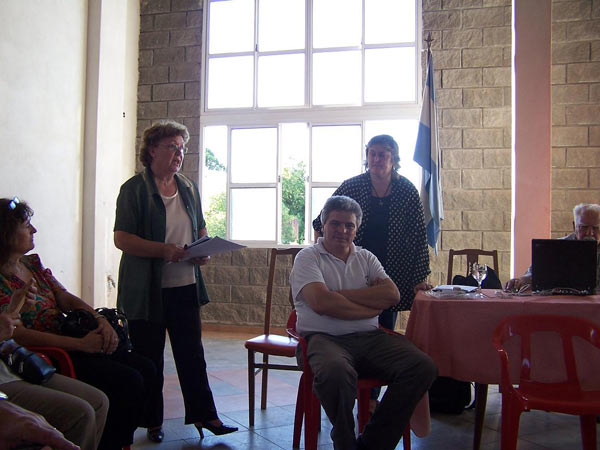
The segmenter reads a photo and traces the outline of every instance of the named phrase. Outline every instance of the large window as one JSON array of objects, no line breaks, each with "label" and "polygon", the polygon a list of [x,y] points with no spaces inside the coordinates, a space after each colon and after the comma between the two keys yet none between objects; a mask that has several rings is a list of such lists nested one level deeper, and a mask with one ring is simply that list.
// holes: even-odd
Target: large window
[{"label": "large window", "polygon": [[310,223],[320,210],[325,200],[343,180],[364,171],[364,145],[373,134],[392,134],[401,148],[401,173],[418,185],[418,173],[412,160],[418,121],[418,90],[417,1],[411,0],[205,0],[205,23],[201,137],[203,151],[201,189],[209,233],[248,243],[308,243],[313,238]]}]

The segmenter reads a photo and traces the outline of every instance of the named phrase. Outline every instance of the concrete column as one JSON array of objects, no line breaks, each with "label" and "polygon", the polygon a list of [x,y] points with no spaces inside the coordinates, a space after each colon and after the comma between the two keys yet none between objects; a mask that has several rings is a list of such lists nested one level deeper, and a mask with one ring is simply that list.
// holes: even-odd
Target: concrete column
[{"label": "concrete column", "polygon": [[512,216],[511,239],[511,272],[512,276],[522,274],[530,264],[531,256],[531,238],[550,238],[551,222],[551,0],[513,0],[513,40],[512,44],[513,58],[512,85]]}]

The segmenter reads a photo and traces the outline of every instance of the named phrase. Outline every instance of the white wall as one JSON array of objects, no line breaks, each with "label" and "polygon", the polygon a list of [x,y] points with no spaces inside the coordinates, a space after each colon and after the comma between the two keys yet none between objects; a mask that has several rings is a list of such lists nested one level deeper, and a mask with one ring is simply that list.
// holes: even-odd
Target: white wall
[{"label": "white wall", "polygon": [[83,197],[83,253],[82,296],[87,299],[93,298],[96,305],[116,305],[116,286],[120,253],[113,245],[113,232],[115,204],[120,185],[133,174],[135,163],[135,140],[137,97],[137,68],[139,25],[139,15],[138,2],[117,0],[89,0],[87,88]]},{"label": "white wall", "polygon": [[37,226],[36,249],[45,264],[69,290],[97,306],[114,303],[117,295],[107,282],[109,276],[116,281],[120,254],[112,243],[115,200],[119,187],[134,171],[139,20],[139,2],[116,0],[2,0],[0,6],[0,140],[4,144],[0,168],[0,197],[17,195],[30,203],[36,212],[32,223]]},{"label": "white wall", "polygon": [[39,230],[36,236],[36,252],[40,253],[42,260],[66,286],[74,292],[79,292],[81,272],[80,261],[82,234],[81,224],[82,136],[84,109],[85,57],[87,6],[84,1],[60,0],[29,1],[9,0],[0,2],[0,140],[3,144],[0,168],[0,196],[5,197],[16,195],[30,203],[35,212],[33,222]]}]

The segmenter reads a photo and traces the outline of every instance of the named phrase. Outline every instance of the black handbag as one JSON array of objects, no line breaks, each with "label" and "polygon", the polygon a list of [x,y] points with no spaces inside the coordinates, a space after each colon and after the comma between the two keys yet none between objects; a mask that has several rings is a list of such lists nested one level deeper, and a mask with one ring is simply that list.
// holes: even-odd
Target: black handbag
[{"label": "black handbag", "polygon": [[13,339],[8,339],[0,344],[0,357],[12,372],[28,382],[35,384],[45,384],[52,376],[56,372],[56,368],[49,364],[37,354],[16,343]]},{"label": "black handbag", "polygon": [[[65,316],[60,328],[60,333],[67,336],[79,338],[83,337],[98,327],[98,320],[93,313],[83,309],[79,309],[68,312]],[[99,308],[95,311],[104,317],[116,332],[119,339],[119,343],[114,353],[127,352],[131,351],[133,347],[129,336],[127,318],[121,311],[113,308]]]}]

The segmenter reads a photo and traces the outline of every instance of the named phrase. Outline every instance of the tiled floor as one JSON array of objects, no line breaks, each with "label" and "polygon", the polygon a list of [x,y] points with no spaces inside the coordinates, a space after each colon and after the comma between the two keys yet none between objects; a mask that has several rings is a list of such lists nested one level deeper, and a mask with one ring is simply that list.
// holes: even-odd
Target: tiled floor
[{"label": "tiled floor", "polygon": [[[138,449],[161,450],[202,448],[209,449],[270,450],[291,449],[295,400],[300,372],[271,371],[269,377],[268,408],[263,411],[257,408],[255,428],[249,429],[248,422],[247,354],[242,344],[248,336],[212,332],[203,334],[211,386],[221,419],[225,422],[240,427],[238,432],[223,436],[214,436],[205,430],[205,438],[200,440],[194,426],[184,424],[183,403],[170,351],[166,355],[166,373],[165,396],[166,414],[164,426],[165,440],[160,445],[147,441],[144,429],[137,429],[133,448]],[[578,417],[536,411],[522,414],[518,450],[562,450],[581,449]],[[471,450],[472,442],[474,415],[471,409],[459,415],[433,415],[432,420],[432,431],[426,438],[412,437],[412,450]],[[481,450],[496,450],[500,448],[500,395],[494,386],[490,386],[484,432],[482,438]],[[319,449],[333,449],[329,436],[330,426],[325,414],[319,439]],[[257,394],[260,390],[260,377],[257,377]],[[402,449],[402,442],[397,448]]]}]

